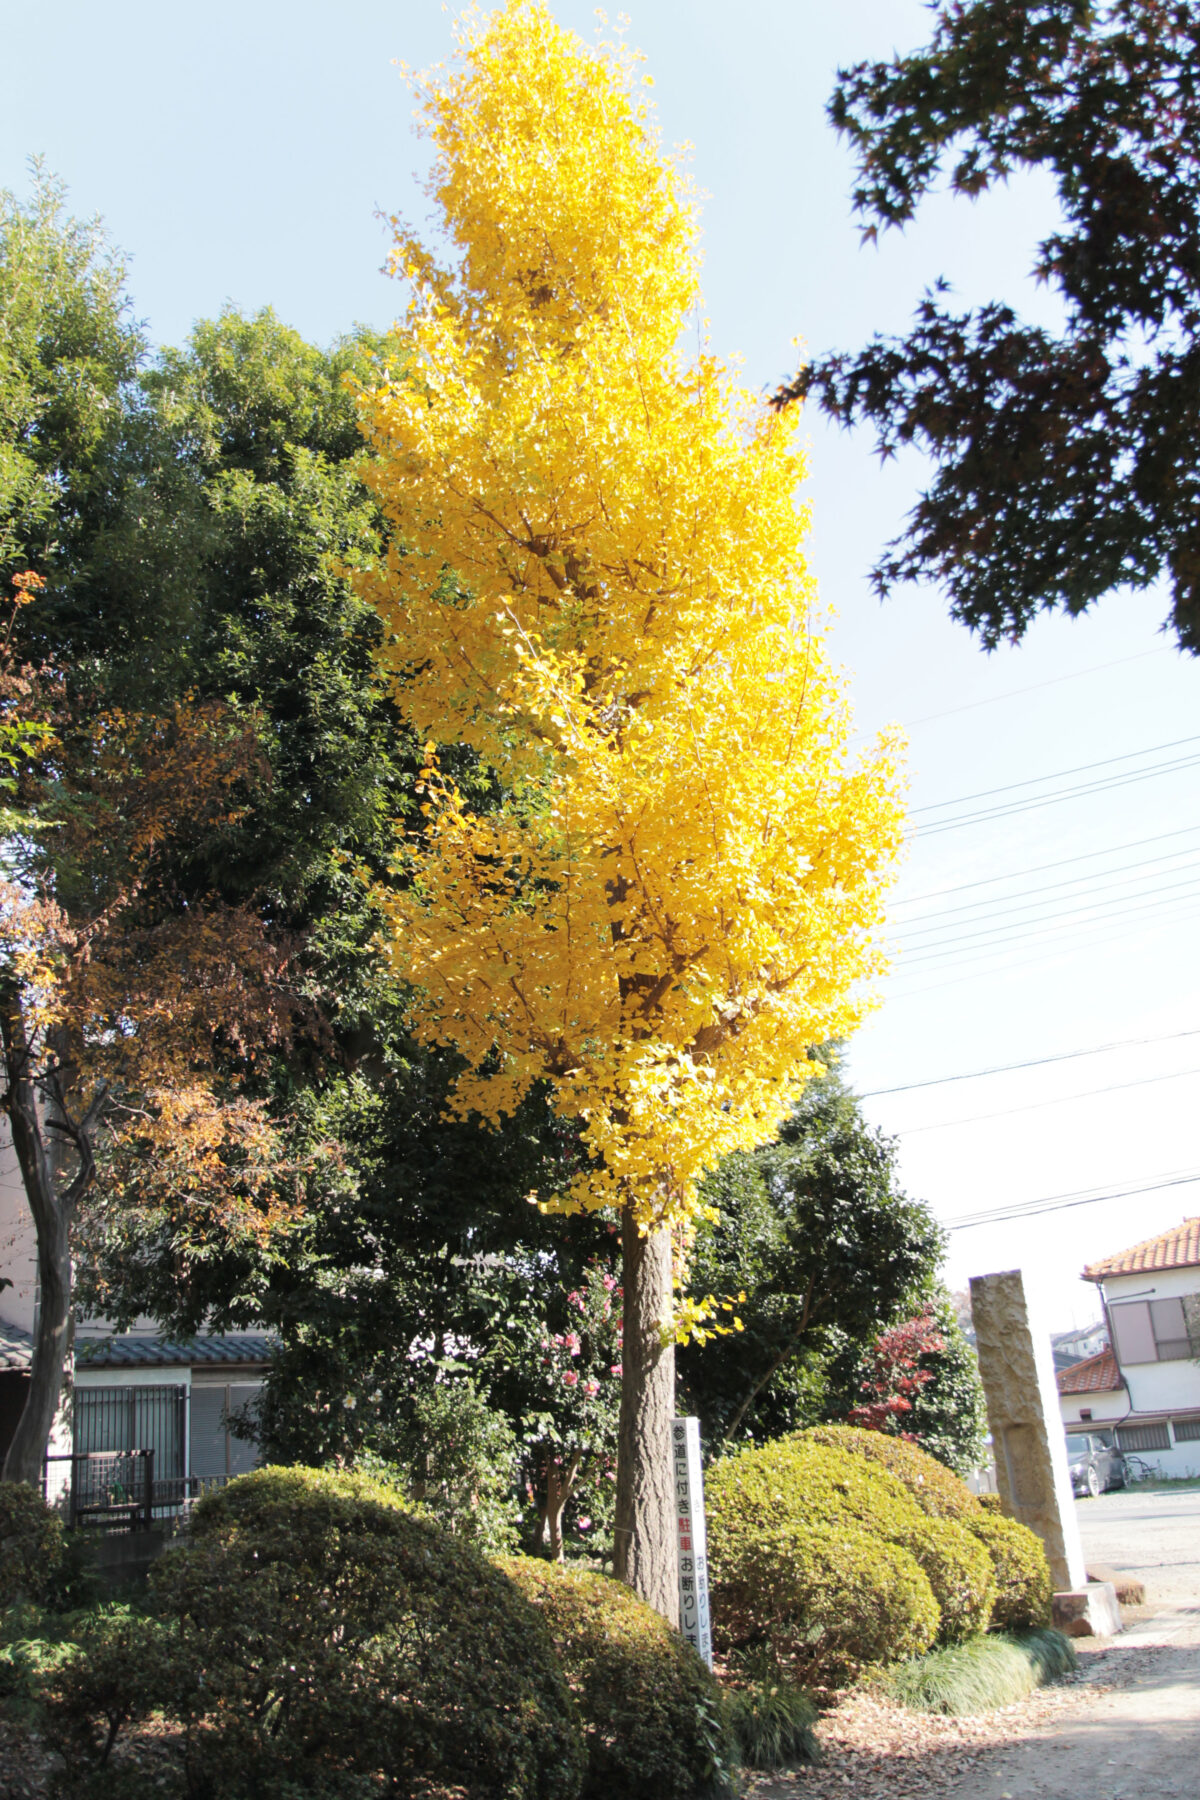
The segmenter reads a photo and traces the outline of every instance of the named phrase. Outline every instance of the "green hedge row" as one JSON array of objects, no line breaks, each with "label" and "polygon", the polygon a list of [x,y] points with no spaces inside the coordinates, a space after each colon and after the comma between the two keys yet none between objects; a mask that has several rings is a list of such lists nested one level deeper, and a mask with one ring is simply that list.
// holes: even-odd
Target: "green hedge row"
[{"label": "green hedge row", "polygon": [[[151,1616],[106,1607],[68,1625],[61,1642],[11,1645],[0,1678],[22,1685],[65,1769],[64,1789],[81,1800],[130,1800],[145,1793],[145,1770],[123,1762],[122,1733],[156,1713],[173,1725],[171,1754],[157,1766],[155,1793],[223,1800],[369,1800],[377,1796],[457,1796],[461,1800],[590,1800],[619,1793],[633,1800],[685,1800],[730,1794],[734,1746],[716,1682],[691,1649],[621,1583],[517,1558],[497,1566],[406,1507],[395,1490],[366,1476],[291,1468],[258,1470],[198,1503],[186,1542],[162,1555],[151,1574]],[[37,1497],[10,1501],[20,1543],[37,1541]],[[33,1597],[39,1573],[30,1555],[10,1598]]]},{"label": "green hedge row", "polygon": [[727,1653],[765,1644],[794,1673],[829,1686],[845,1683],[866,1666],[918,1656],[934,1645],[963,1643],[995,1625],[1019,1630],[1048,1623],[1051,1580],[1041,1544],[1025,1527],[983,1507],[956,1476],[912,1445],[875,1433],[835,1426],[802,1433],[726,1457],[710,1471],[707,1484],[714,1623]]}]

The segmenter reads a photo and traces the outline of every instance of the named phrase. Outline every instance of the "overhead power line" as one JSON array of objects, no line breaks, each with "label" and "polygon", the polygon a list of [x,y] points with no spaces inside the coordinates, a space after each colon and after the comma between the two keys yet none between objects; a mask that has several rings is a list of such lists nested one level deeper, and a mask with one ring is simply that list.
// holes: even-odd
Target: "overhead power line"
[{"label": "overhead power line", "polygon": [[903,722],[906,730],[922,724],[937,721],[967,711],[994,704],[1103,671],[1152,656],[1158,656],[1170,653],[1170,646],[1158,648],[1090,667],[1015,690],[1011,690],[916,719]]},{"label": "overhead power line", "polygon": [[1200,1170],[1152,1179],[1141,1185],[1109,1191],[1095,1191],[1049,1197],[1004,1208],[996,1208],[946,1221],[947,1229],[951,1231],[963,1230],[986,1224],[1008,1222],[1056,1211],[1149,1193],[1200,1182]]},{"label": "overhead power line", "polygon": [[900,1134],[906,1139],[926,1132],[950,1129],[1036,1110],[1043,1110],[1102,1095],[1200,1075],[1200,1066],[1189,1069],[1122,1082],[1058,1097],[961,1119],[902,1129]]},{"label": "overhead power line", "polygon": [[[1059,940],[1039,946],[1035,954],[1013,958],[1011,945],[980,953],[974,967],[960,963],[953,972],[936,981],[923,981],[918,987],[897,985],[892,990],[895,995],[907,999],[924,996],[948,987],[960,987],[966,982],[1016,974],[1062,960],[1070,949]],[[1094,921],[1091,930],[1081,926],[1080,932],[1088,932],[1086,943],[1089,953],[1101,944],[1120,941],[1127,951],[1129,943],[1129,928],[1122,922]],[[1200,916],[1195,899],[1175,903],[1178,911],[1169,906],[1140,922],[1144,933]],[[996,956],[1007,957],[1007,961],[995,962]],[[918,970],[913,973],[919,981],[922,972]],[[1106,928],[1096,931],[1098,925]]]},{"label": "overhead power line", "polygon": [[[958,915],[980,915],[976,917],[965,916],[956,920],[960,924],[975,924],[994,918],[1003,918],[1053,902],[1046,899],[1064,889],[1084,887],[1083,898],[1116,886],[1129,886],[1138,881],[1155,879],[1148,871],[1157,870],[1164,874],[1179,873],[1178,868],[1163,868],[1168,862],[1187,867],[1200,861],[1200,848],[1187,848],[1124,864],[1096,875],[1080,875],[988,900],[978,900],[919,914],[896,925],[904,941],[939,930],[938,921],[951,921]],[[925,919],[936,922],[925,926]]]},{"label": "overhead power line", "polygon": [[1046,775],[1004,784],[990,790],[984,790],[911,809],[909,816],[994,797],[1021,788],[1039,785],[1047,781],[1063,779],[1074,775],[1083,774],[1165,751],[1179,749],[1200,742],[1200,736],[1192,736],[1090,763],[1052,772]]},{"label": "overhead power line", "polygon": [[1098,851],[1078,854],[1048,863],[924,893],[894,902],[894,907],[915,905],[923,901],[987,886],[993,886],[1082,862],[1098,860],[1103,857],[1165,841],[1184,835],[1193,836],[1200,832],[1200,824],[1149,837],[1141,840],[1134,840]]},{"label": "overhead power line", "polygon": [[1200,1036],[1200,1027],[1163,1035],[1129,1040],[1121,1040],[1068,1052],[1058,1053],[1007,1065],[998,1065],[976,1071],[959,1073],[864,1093],[860,1098],[878,1097],[983,1078],[1124,1049]]},{"label": "overhead power line", "polygon": [[965,826],[991,821],[1071,800],[1107,792],[1154,777],[1196,767],[1200,762],[1200,755],[1191,755],[1161,764],[1023,800],[1013,802],[918,827],[918,836],[925,838]]},{"label": "overhead power line", "polygon": [[1200,876],[1193,875],[1182,881],[1165,885],[1155,894],[1114,896],[1087,906],[1070,906],[1038,918],[989,926],[921,944],[903,953],[903,967],[911,967],[939,961],[951,961],[985,950],[1008,947],[1011,943],[1036,944],[1050,937],[1146,912],[1168,909],[1193,896],[1200,880]]}]

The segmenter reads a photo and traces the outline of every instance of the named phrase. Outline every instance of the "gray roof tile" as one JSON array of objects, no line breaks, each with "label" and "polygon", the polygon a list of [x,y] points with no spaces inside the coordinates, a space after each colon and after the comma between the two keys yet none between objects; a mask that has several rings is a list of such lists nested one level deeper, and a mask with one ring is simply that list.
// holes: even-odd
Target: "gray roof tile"
[{"label": "gray roof tile", "polygon": [[0,1371],[28,1371],[31,1365],[32,1351],[32,1337],[24,1328],[0,1319]]},{"label": "gray roof tile", "polygon": [[266,1365],[272,1354],[273,1340],[264,1333],[240,1333],[201,1336],[184,1339],[124,1335],[76,1341],[76,1367],[87,1368],[216,1365]]}]

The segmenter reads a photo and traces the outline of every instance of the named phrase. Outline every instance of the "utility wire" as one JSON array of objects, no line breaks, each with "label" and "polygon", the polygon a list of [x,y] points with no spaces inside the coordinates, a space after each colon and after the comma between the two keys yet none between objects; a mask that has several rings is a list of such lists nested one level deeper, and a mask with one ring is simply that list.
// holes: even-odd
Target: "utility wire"
[{"label": "utility wire", "polygon": [[906,1139],[914,1135],[1003,1118],[1034,1110],[1042,1110],[1084,1099],[1119,1091],[1181,1079],[1200,1074],[1200,1066],[1189,1069],[1082,1091],[1052,1099],[973,1116],[964,1119],[945,1121],[934,1124],[901,1129],[899,1135]]},{"label": "utility wire", "polygon": [[1002,947],[1013,941],[1034,942],[1051,935],[1178,904],[1178,889],[1195,890],[1200,876],[1193,875],[1179,882],[1163,885],[1156,897],[1117,896],[1088,907],[1068,907],[1039,919],[988,926],[926,944],[919,944],[910,952],[903,953],[904,962],[908,967],[969,954],[977,950]]},{"label": "utility wire", "polygon": [[988,1224],[1013,1221],[1046,1213],[1154,1192],[1200,1182],[1200,1171],[1152,1180],[1147,1184],[1113,1191],[1085,1193],[1078,1196],[1054,1196],[1004,1209],[995,1209],[947,1221],[946,1228],[952,1232]]},{"label": "utility wire", "polygon": [[1069,674],[982,699],[917,719],[904,722],[903,728],[908,729],[982,707],[1025,695],[1049,687],[1146,658],[1170,653],[1170,646],[1160,648],[1075,671]]},{"label": "utility wire", "polygon": [[[998,976],[1006,977],[1061,960],[1069,952],[1060,942],[1042,945],[1038,954],[997,964],[993,959],[996,954],[1005,955],[1004,947],[991,954],[981,953],[979,960],[985,965],[973,969],[960,967],[945,979],[913,987],[901,986],[893,990],[898,998],[908,999],[925,996],[948,987],[958,987],[967,982]],[[1165,908],[1163,914],[1142,922],[1142,930],[1158,930],[1162,924],[1200,916],[1191,900],[1183,902],[1179,913],[1169,913]],[[1089,949],[1116,939],[1128,944],[1127,928],[1118,923],[1116,927],[1088,938]]]},{"label": "utility wire", "polygon": [[1079,854],[1049,863],[936,890],[929,891],[892,903],[895,907],[915,905],[923,901],[987,886],[994,886],[1010,880],[1020,879],[1084,861],[1090,861],[1186,835],[1193,836],[1200,831],[1200,824],[1113,846],[1101,851]]},{"label": "utility wire", "polygon": [[951,806],[966,804],[974,800],[990,798],[1022,788],[1039,785],[1044,782],[1084,773],[1141,757],[1179,748],[1200,742],[1200,735],[1170,742],[1094,762],[999,786],[990,790],[983,790],[937,803],[930,803],[910,811],[915,814],[944,809]]},{"label": "utility wire", "polygon": [[917,835],[923,839],[965,826],[987,822],[1079,798],[1110,791],[1156,776],[1188,769],[1200,765],[1200,756],[1194,755],[1189,757],[1062,790],[1046,795],[1007,804],[918,827]]},{"label": "utility wire", "polygon": [[858,1097],[863,1099],[895,1094],[989,1077],[1070,1060],[1074,1060],[1118,1050],[1155,1044],[1200,1036],[1200,1027],[1179,1032],[1129,1040],[1121,1040],[1068,1052],[1059,1053],[1007,1065],[998,1065],[975,1071],[952,1074],[946,1077],[934,1078],[881,1090],[871,1090]]},{"label": "utility wire", "polygon": [[[897,922],[897,930],[906,941],[911,935],[923,935],[938,928],[936,924],[922,925],[923,920],[948,920],[959,914],[982,913],[982,919],[1005,917],[1017,911],[1029,911],[1039,904],[1045,904],[1045,897],[1064,889],[1085,886],[1085,894],[1102,892],[1112,886],[1131,885],[1138,880],[1152,878],[1137,872],[1151,870],[1167,863],[1183,861],[1184,866],[1200,861],[1200,850],[1187,849],[1123,865],[1095,876],[1083,875],[998,897],[998,901],[978,900],[920,914],[911,919]],[[979,922],[964,917],[959,923]],[[1174,873],[1178,871],[1164,869],[1162,873]],[[1019,904],[1030,899],[1030,906]]]}]

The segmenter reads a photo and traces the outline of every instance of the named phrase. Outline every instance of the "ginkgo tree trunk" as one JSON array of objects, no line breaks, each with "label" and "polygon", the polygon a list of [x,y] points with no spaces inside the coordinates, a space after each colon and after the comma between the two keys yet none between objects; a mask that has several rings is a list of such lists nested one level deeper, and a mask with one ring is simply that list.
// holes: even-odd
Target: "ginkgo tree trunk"
[{"label": "ginkgo tree trunk", "polygon": [[[421,820],[402,843],[402,876],[387,900],[395,962],[421,988],[421,1030],[465,1055],[456,1104],[496,1118],[539,1081],[582,1127],[591,1163],[566,1204],[618,1213],[623,1235],[625,1309],[615,1568],[668,1618],[677,1611],[668,1431],[673,1404],[673,1279],[697,1205],[697,1179],[725,1153],[768,1136],[812,1069],[809,1047],[852,1030],[881,959],[876,932],[902,829],[893,744],[852,757],[842,680],[827,661],[795,494],[805,469],[792,417],[771,414],[704,348],[690,361],[681,347],[698,303],[697,211],[687,175],[660,148],[635,57],[618,45],[586,46],[537,5],[515,0],[498,14],[467,14],[453,66],[414,81],[434,155],[429,187],[442,219],[442,261],[398,220],[393,264],[412,294],[402,329],[407,373],[361,395],[372,482],[395,535],[389,562],[363,585],[385,619],[409,714],[429,740]],[[491,779],[487,805],[469,805],[439,763],[435,744],[464,744]]]}]

